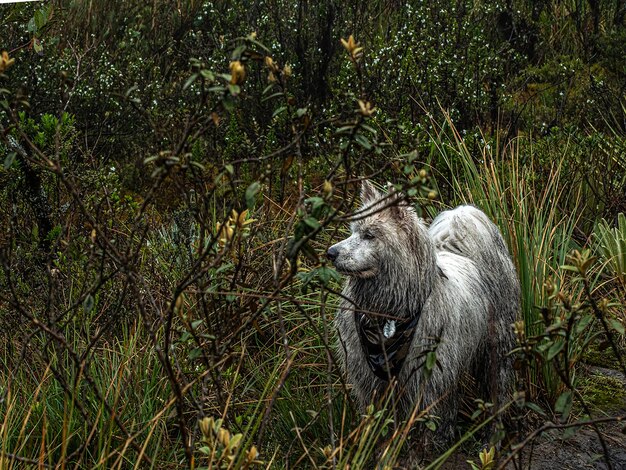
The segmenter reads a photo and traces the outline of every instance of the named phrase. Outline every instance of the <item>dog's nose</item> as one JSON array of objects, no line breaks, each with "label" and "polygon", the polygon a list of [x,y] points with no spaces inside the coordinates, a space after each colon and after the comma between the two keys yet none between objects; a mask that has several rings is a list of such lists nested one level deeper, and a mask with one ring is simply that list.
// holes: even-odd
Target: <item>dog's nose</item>
[{"label": "dog's nose", "polygon": [[332,262],[334,262],[338,256],[339,252],[339,250],[335,247],[333,246],[329,248],[326,254],[327,258]]}]

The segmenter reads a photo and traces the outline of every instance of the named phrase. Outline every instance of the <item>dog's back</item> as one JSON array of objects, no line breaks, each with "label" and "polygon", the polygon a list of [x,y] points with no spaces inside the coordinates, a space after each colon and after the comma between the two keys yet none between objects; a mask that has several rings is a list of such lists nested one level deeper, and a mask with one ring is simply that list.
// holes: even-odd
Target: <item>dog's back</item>
[{"label": "dog's back", "polygon": [[467,258],[475,267],[483,298],[489,302],[487,306],[487,325],[486,340],[480,347],[474,359],[473,370],[475,376],[484,377],[489,373],[493,376],[481,382],[483,396],[501,404],[510,391],[513,372],[511,361],[507,354],[514,346],[515,341],[512,326],[520,307],[520,287],[515,268],[499,229],[483,212],[474,206],[465,205],[440,213],[428,228],[438,254],[438,264],[444,273],[448,270],[453,270],[456,264],[461,263],[456,257]]}]

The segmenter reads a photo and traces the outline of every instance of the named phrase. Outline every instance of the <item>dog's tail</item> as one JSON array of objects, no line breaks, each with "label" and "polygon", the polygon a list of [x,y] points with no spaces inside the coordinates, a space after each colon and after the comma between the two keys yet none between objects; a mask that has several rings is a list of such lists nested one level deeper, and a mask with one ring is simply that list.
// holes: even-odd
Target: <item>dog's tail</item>
[{"label": "dog's tail", "polygon": [[494,251],[505,256],[506,259],[510,259],[506,246],[498,228],[482,211],[473,206],[466,205],[440,213],[431,224],[429,232],[438,251],[447,251],[480,262],[493,257]]}]

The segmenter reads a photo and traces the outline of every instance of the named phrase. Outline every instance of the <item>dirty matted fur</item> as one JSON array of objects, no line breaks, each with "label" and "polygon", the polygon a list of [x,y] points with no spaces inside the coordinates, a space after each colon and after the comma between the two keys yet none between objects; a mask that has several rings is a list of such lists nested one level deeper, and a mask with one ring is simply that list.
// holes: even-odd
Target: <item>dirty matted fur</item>
[{"label": "dirty matted fur", "polygon": [[[498,228],[477,207],[465,205],[439,214],[428,227],[412,207],[402,203],[398,193],[383,194],[367,181],[363,181],[361,192],[362,206],[351,225],[352,235],[328,249],[328,255],[338,271],[346,276],[341,304],[335,319],[338,355],[344,372],[360,407],[364,408],[387,389],[389,382],[374,374],[367,360],[354,310],[362,312],[376,324],[381,335],[393,335],[395,323],[388,323],[394,318],[400,321],[418,317],[406,357],[396,378],[398,394],[397,410],[401,418],[407,418],[416,406],[441,418],[435,440],[445,444],[454,437],[459,399],[459,383],[463,374],[469,372],[480,386],[480,395],[489,401],[503,403],[512,390],[513,370],[507,353],[515,346],[512,326],[520,306],[520,286],[512,260]],[[435,367],[430,376],[424,373],[424,355],[435,347],[439,367]]]}]

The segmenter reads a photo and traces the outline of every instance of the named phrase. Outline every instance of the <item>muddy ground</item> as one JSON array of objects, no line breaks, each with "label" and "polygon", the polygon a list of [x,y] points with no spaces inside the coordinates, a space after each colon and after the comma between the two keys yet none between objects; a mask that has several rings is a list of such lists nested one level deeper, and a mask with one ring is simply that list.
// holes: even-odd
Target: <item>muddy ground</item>
[{"label": "muddy ground", "polygon": [[[592,469],[605,470],[611,468],[615,470],[626,470],[626,419],[619,423],[613,422],[598,425],[610,458],[610,466],[607,465],[600,440],[595,430],[590,427],[581,428],[571,436],[563,439],[563,431],[552,430],[546,432],[524,448],[521,461],[506,466],[507,470],[581,470]],[[592,366],[587,368],[586,373],[589,381],[588,392],[590,404],[594,410],[594,418],[610,416],[619,416],[626,417],[626,378],[623,373],[613,369]],[[459,470],[471,468],[467,460],[478,462],[478,456],[458,452],[442,468],[446,470]]]},{"label": "muddy ground", "polygon": [[[526,458],[524,468],[535,470],[552,470],[603,469],[626,470],[626,420],[619,423],[614,422],[598,425],[610,457],[611,467],[607,465],[601,443],[596,431],[590,427],[586,427],[578,431],[572,436],[565,440],[560,437],[562,433],[554,432],[547,432],[536,444],[533,450]],[[601,367],[591,367],[586,371],[592,383],[604,383],[604,393],[612,395],[596,397],[590,394],[592,402],[595,399],[603,401],[595,404],[596,411],[594,417],[598,418],[604,416],[626,416],[626,378],[620,371]],[[618,388],[607,388],[605,378],[609,378],[611,383],[615,384]],[[600,409],[608,406],[608,409]]]}]

